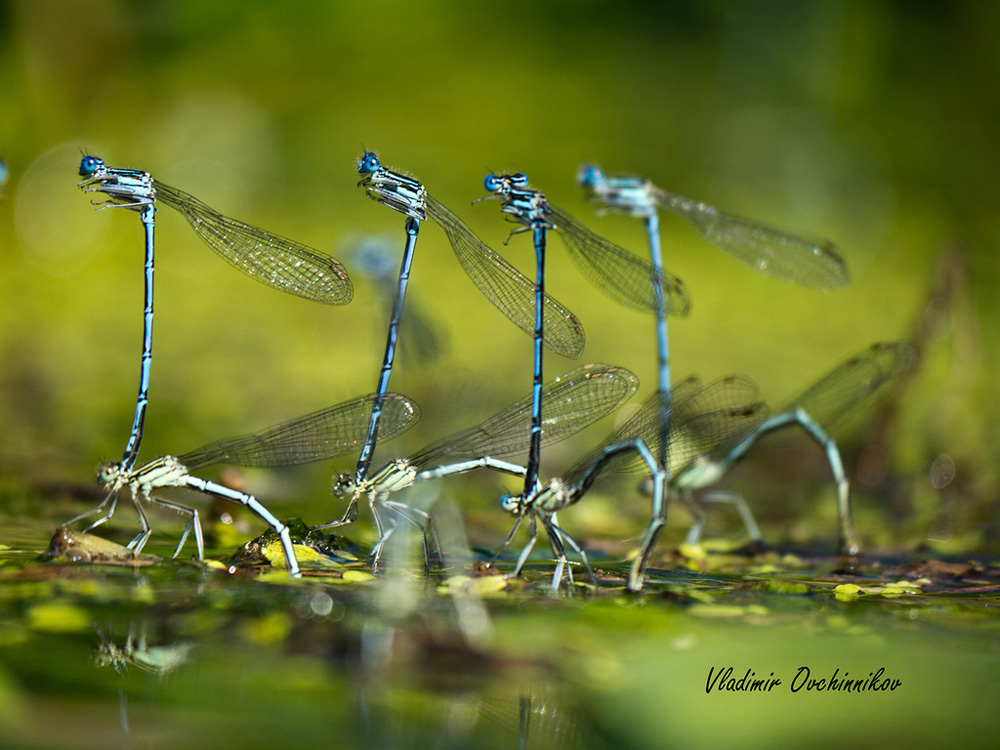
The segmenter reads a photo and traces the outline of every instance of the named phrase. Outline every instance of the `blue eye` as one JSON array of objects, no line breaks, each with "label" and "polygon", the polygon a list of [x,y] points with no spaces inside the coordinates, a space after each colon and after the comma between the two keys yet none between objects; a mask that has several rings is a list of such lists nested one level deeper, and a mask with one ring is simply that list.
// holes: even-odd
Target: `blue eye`
[{"label": "blue eye", "polygon": [[518,509],[520,497],[508,494],[504,494],[500,500],[500,504],[503,511],[513,513]]},{"label": "blue eye", "polygon": [[594,187],[600,177],[601,173],[599,169],[592,165],[583,165],[579,174],[578,181],[581,187]]},{"label": "blue eye", "polygon": [[485,178],[484,182],[484,186],[487,191],[492,192],[496,192],[500,187],[500,179],[494,175],[490,174]]},{"label": "blue eye", "polygon": [[372,173],[378,169],[380,165],[377,155],[373,152],[366,152],[358,163],[357,170],[360,173]]},{"label": "blue eye", "polygon": [[84,177],[93,175],[97,170],[102,161],[95,157],[89,155],[82,158],[79,170],[79,175]]}]

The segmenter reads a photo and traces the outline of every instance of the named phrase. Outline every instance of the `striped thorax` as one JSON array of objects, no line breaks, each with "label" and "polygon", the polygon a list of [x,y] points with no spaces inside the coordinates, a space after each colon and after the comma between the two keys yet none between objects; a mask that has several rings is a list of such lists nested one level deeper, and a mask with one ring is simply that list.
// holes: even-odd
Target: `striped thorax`
[{"label": "striped thorax", "polygon": [[656,212],[656,187],[648,180],[637,177],[612,177],[605,175],[597,166],[586,164],[581,168],[578,178],[579,185],[587,192],[589,197],[602,208],[616,210],[631,216],[648,217]]},{"label": "striped thorax", "polygon": [[426,219],[426,201],[427,191],[419,181],[383,167],[374,152],[366,152],[358,162],[357,173],[365,175],[358,183],[358,187],[364,187],[368,196],[372,199],[398,211],[409,217],[422,221]]},{"label": "striped thorax", "polygon": [[118,206],[138,210],[154,203],[156,195],[154,181],[149,173],[139,170],[112,168],[107,167],[103,160],[93,156],[86,156],[82,159],[79,171],[80,176],[85,178],[77,185],[86,192],[102,192],[109,196],[109,201],[99,204],[99,208],[114,207]]}]

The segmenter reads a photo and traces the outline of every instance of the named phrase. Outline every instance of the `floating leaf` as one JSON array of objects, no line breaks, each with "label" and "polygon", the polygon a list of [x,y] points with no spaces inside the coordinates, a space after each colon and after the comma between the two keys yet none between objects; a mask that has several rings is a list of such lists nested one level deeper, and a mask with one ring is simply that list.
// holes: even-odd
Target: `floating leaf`
[{"label": "floating leaf", "polygon": [[810,593],[810,588],[807,583],[779,580],[766,581],[763,587],[766,591],[785,594],[806,594]]},{"label": "floating leaf", "polygon": [[838,585],[834,589],[834,594],[838,600],[848,602],[855,601],[863,592],[861,588],[854,584],[846,583]]}]

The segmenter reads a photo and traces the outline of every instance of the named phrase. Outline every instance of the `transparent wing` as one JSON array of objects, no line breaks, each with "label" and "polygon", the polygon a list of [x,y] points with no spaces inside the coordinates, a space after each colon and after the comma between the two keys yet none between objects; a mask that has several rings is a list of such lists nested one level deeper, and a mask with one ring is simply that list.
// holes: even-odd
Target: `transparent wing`
[{"label": "transparent wing", "polygon": [[[566,483],[573,484],[583,476],[604,447],[640,437],[658,460],[663,460],[672,478],[700,458],[726,452],[767,418],[768,410],[766,404],[759,400],[759,392],[755,382],[744,376],[728,376],[703,387],[696,376],[686,379],[672,389],[669,406],[663,407],[659,393],[653,394],[636,414],[622,425],[599,446],[576,463],[564,477]],[[635,475],[648,473],[648,467],[636,453],[630,452],[613,457],[604,465],[603,476],[619,474]]]},{"label": "transparent wing", "polygon": [[[191,470],[210,465],[222,463],[248,467],[266,467],[298,465],[336,457],[360,448],[365,441],[375,394],[369,394],[274,426],[259,432],[217,441],[178,457],[179,461]],[[380,426],[380,441],[387,441],[413,426],[419,418],[420,412],[416,404],[406,397],[396,393],[388,393],[384,395]]]},{"label": "transparent wing", "polygon": [[762,273],[792,283],[814,288],[834,288],[846,285],[850,279],[846,264],[831,242],[797,236],[752,220],[719,211],[711,206],[656,187],[653,193],[658,204],[676,212],[689,221],[709,242]]},{"label": "transparent wing", "polygon": [[[607,415],[634,393],[638,386],[638,380],[634,374],[623,368],[593,363],[576,369],[543,386],[542,411],[542,445],[551,444],[567,438]],[[529,448],[532,404],[532,399],[529,395],[478,425],[434,443],[411,457],[409,463],[418,467],[435,465],[445,461],[455,461],[486,456],[502,458],[526,452]]]},{"label": "transparent wing", "polygon": [[858,405],[873,395],[886,383],[911,373],[917,366],[916,349],[907,342],[875,343],[863,352],[843,362],[803,392],[784,405],[781,412],[802,408],[817,423],[828,429]]},{"label": "transparent wing", "polygon": [[[642,310],[656,310],[656,304],[653,277],[654,270],[649,262],[592,232],[562,210],[547,204],[545,215],[563,239],[571,258],[589,280],[603,292],[620,304]],[[661,276],[664,309],[667,314],[682,317],[690,313],[691,300],[684,281],[663,270]]]},{"label": "transparent wing", "polygon": [[302,244],[270,233],[257,227],[226,217],[185,192],[156,181],[156,195],[159,200],[183,214],[198,235],[225,260],[252,278],[276,289],[324,304],[335,305],[347,304],[353,298],[353,287],[341,263],[334,258]]},{"label": "transparent wing", "polygon": [[[444,230],[463,269],[484,296],[518,327],[530,335],[534,333],[535,311],[535,296],[534,283],[518,271],[499,254],[484,243],[451,211],[431,197],[427,196],[427,210],[431,217]],[[567,358],[576,358],[582,353],[585,342],[585,332],[579,319],[557,300],[546,294],[544,313],[544,343],[549,349]]]}]

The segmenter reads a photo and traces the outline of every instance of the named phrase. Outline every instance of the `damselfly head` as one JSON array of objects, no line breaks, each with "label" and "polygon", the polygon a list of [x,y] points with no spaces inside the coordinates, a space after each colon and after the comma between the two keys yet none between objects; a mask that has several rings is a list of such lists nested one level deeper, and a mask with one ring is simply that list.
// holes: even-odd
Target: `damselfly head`
[{"label": "damselfly head", "polygon": [[356,169],[359,174],[372,174],[381,166],[377,155],[371,151],[366,151],[358,161]]},{"label": "damselfly head", "polygon": [[520,495],[505,494],[501,497],[500,502],[501,508],[506,512],[516,515],[523,515],[523,507],[524,509],[523,497]]},{"label": "damselfly head", "polygon": [[105,171],[105,165],[103,161],[97,157],[90,155],[85,155],[81,161],[79,169],[79,175],[83,177],[92,177],[101,171]]},{"label": "damselfly head", "polygon": [[577,179],[580,187],[585,188],[594,189],[603,178],[603,174],[599,167],[592,164],[586,163],[581,166]]},{"label": "damselfly head", "polygon": [[484,179],[484,186],[487,191],[493,193],[500,195],[505,195],[515,188],[522,188],[528,186],[528,178],[524,172],[517,172],[510,174],[504,174],[500,175],[490,174]]},{"label": "damselfly head", "polygon": [[332,492],[339,497],[348,494],[353,494],[356,488],[354,477],[350,473],[341,472],[333,477],[332,482]]},{"label": "damselfly head", "polygon": [[107,462],[98,466],[96,473],[97,481],[101,484],[106,486],[116,483],[121,474],[121,467],[118,463],[112,462]]}]

